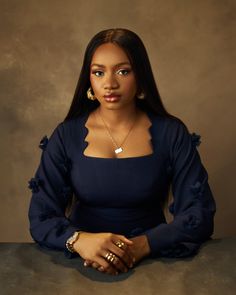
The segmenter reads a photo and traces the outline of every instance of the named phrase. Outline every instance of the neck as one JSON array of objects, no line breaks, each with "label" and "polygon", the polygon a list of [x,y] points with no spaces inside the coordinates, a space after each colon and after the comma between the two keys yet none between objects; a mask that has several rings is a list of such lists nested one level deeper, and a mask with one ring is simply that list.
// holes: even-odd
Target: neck
[{"label": "neck", "polygon": [[139,111],[136,106],[127,107],[123,109],[107,109],[99,107],[98,107],[97,111],[102,117],[106,124],[109,128],[113,128],[115,127],[119,129],[120,128],[128,128],[126,127],[130,125],[130,122],[134,121],[136,117],[139,113]]}]

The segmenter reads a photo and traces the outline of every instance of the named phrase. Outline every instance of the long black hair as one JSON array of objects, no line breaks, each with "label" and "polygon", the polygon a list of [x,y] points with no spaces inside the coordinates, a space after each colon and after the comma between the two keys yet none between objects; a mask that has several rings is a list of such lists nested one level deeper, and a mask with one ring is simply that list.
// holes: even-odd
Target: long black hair
[{"label": "long black hair", "polygon": [[87,47],[85,53],[82,67],[72,102],[68,113],[64,121],[75,118],[86,112],[90,112],[98,107],[100,103],[96,100],[92,101],[87,98],[87,91],[90,86],[90,66],[93,55],[96,49],[101,45],[105,43],[113,43],[121,47],[126,53],[129,59],[134,72],[138,89],[138,93],[143,92],[145,95],[145,99],[136,99],[136,105],[144,111],[149,111],[161,116],[167,116],[177,118],[168,113],[163,104],[155,82],[147,52],[143,43],[137,34],[127,29],[119,28],[111,29],[104,30],[98,33],[92,38]]}]

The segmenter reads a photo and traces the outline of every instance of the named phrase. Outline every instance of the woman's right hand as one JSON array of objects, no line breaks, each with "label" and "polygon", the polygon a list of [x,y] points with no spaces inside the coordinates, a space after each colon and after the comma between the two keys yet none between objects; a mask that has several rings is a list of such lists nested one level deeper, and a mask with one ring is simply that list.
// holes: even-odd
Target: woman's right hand
[{"label": "woman's right hand", "polygon": [[[111,233],[95,233],[81,232],[79,239],[75,242],[73,246],[76,252],[84,259],[88,261],[93,261],[99,265],[99,270],[111,274],[117,274],[120,272],[127,272],[129,268],[133,267],[134,258],[130,251],[128,246],[133,244],[133,241],[129,240],[124,236]],[[118,257],[112,262],[107,261],[106,256],[110,252]],[[126,245],[120,249],[115,243],[119,241],[123,242]]]}]

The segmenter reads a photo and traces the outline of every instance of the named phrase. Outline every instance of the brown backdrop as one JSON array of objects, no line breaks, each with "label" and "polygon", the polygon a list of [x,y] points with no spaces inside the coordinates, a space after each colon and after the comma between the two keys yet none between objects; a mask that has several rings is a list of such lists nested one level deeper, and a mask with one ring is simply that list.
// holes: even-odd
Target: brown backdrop
[{"label": "brown backdrop", "polygon": [[183,120],[192,132],[200,133],[203,139],[199,149],[203,162],[209,173],[209,181],[217,202],[217,213],[215,219],[215,237],[222,237],[236,234],[235,199],[235,129],[236,115],[235,111],[236,33],[236,1],[232,0],[177,0],[140,0],[132,1],[88,0],[82,1],[76,0],[58,1],[15,0],[7,1],[1,0],[0,34],[1,42],[0,67],[1,119],[1,168],[0,172],[1,192],[0,241],[32,241],[28,231],[28,220],[27,215],[30,196],[30,192],[27,188],[27,182],[33,175],[38,164],[41,151],[37,147],[40,140],[45,134],[49,135],[59,122],[63,120],[70,104],[81,66],[84,50],[91,37],[100,30],[113,27],[125,27],[138,33],[146,45],[160,92],[164,103],[169,111]]}]

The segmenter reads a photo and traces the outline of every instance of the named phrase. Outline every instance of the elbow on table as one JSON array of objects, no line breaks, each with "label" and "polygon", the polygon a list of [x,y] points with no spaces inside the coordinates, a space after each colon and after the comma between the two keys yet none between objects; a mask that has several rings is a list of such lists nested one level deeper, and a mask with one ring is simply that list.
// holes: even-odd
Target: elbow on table
[{"label": "elbow on table", "polygon": [[201,243],[206,241],[210,239],[214,232],[214,221],[213,217],[206,220],[203,220],[201,224],[200,223],[199,228],[196,228],[196,234],[197,232],[196,238],[196,242],[201,242]]}]

